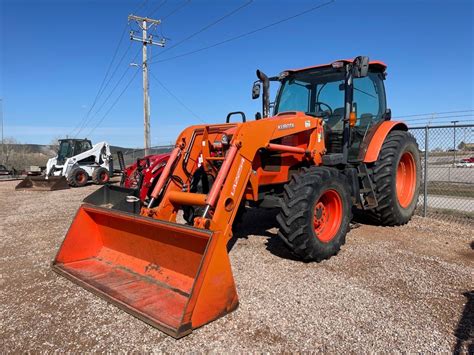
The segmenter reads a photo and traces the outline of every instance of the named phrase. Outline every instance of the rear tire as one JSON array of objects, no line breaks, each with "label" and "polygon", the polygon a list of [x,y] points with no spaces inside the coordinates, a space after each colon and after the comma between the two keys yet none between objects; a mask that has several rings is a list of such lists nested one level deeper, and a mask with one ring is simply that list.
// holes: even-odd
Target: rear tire
[{"label": "rear tire", "polygon": [[109,182],[110,178],[109,172],[106,168],[102,167],[98,167],[100,168],[95,169],[92,174],[92,179],[95,184],[102,185],[108,182]]},{"label": "rear tire", "polygon": [[280,212],[277,218],[280,227],[278,235],[295,255],[305,261],[321,261],[337,254],[344,243],[346,235],[349,230],[349,223],[351,219],[351,201],[346,178],[336,169],[324,167],[313,167],[305,170],[300,174],[292,177],[291,181],[285,186],[285,192]]},{"label": "rear tire", "polygon": [[383,144],[377,161],[372,166],[375,189],[378,205],[375,209],[369,212],[373,220],[377,223],[386,226],[393,226],[406,224],[410,220],[414,213],[418,200],[421,177],[421,168],[420,155],[415,138],[409,133],[405,131],[392,131],[388,135]]},{"label": "rear tire", "polygon": [[67,178],[68,184],[73,187],[81,187],[86,185],[88,181],[89,177],[89,176],[85,170],[81,168],[76,168],[72,170],[71,170]]}]

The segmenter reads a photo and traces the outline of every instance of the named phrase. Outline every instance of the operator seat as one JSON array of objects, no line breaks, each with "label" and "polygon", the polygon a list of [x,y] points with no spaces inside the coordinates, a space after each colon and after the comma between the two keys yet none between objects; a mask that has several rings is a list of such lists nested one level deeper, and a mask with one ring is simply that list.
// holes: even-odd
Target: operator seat
[{"label": "operator seat", "polygon": [[342,141],[343,129],[344,107],[334,109],[333,114],[324,120],[325,124],[325,136],[326,148],[328,151],[328,153],[342,153]]}]

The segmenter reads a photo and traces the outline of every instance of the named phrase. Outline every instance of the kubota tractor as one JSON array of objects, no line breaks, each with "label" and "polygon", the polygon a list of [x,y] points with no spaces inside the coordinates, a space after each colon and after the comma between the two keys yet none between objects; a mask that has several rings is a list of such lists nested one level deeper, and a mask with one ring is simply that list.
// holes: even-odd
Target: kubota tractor
[{"label": "kubota tractor", "polygon": [[[148,323],[175,337],[180,337],[203,325],[236,309],[238,300],[226,245],[232,235],[233,222],[240,209],[247,207],[280,208],[276,223],[279,227],[278,235],[296,256],[305,261],[321,261],[337,254],[345,240],[353,210],[370,216],[381,225],[393,226],[407,223],[413,214],[418,198],[420,179],[420,160],[417,144],[404,123],[392,121],[386,103],[384,84],[386,65],[378,61],[369,62],[368,57],[358,57],[353,60],[339,60],[334,63],[287,71],[270,78],[258,70],[252,93],[254,98],[259,97],[263,85],[263,108],[253,121],[246,121],[242,113],[243,122],[190,126],[181,133],[149,200],[132,213],[84,203],[79,209],[52,266],[56,271],[114,303]],[[280,88],[274,103],[269,100],[269,82],[280,82]]]}]

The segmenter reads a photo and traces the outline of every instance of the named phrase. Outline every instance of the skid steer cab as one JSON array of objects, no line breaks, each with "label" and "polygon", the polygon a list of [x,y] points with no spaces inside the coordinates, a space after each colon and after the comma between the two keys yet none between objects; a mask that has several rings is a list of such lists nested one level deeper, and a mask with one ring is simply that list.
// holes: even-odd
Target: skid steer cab
[{"label": "skid steer cab", "polygon": [[[337,254],[344,243],[354,211],[383,226],[406,224],[412,216],[417,202],[420,179],[420,159],[417,145],[404,123],[392,121],[386,102],[384,85],[386,66],[381,62],[358,56],[353,60],[339,60],[329,64],[285,71],[277,76],[269,77],[259,70],[251,93],[254,98],[262,97],[262,109],[253,121],[247,121],[243,112],[229,114],[225,123],[190,126],[181,133],[149,197],[139,201],[135,196],[123,196],[126,200],[139,205],[132,213],[85,203],[79,209],[53,264],[56,271],[112,302],[148,323],[175,337],[180,337],[203,325],[236,309],[238,299],[227,250],[236,218],[249,208],[276,208],[280,210],[274,225],[279,227],[278,235],[292,252],[303,261],[321,261]],[[270,102],[269,89],[272,82],[279,83],[279,90],[274,102]],[[236,122],[233,116],[240,116],[243,122]]]},{"label": "skid steer cab", "polygon": [[24,189],[45,190],[49,191],[53,190],[68,189],[70,186],[75,187],[81,187],[86,185],[90,179],[95,184],[101,185],[108,182],[113,174],[113,162],[109,144],[106,142],[102,142],[92,145],[91,141],[87,139],[60,139],[58,142],[58,150],[56,156],[48,160],[44,176],[28,177],[21,182],[16,187],[17,190]]}]

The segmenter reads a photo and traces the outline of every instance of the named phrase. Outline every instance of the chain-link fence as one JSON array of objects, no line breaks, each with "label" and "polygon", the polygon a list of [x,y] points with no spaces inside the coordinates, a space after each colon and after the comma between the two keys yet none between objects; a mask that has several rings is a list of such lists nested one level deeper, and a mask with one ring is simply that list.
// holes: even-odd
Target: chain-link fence
[{"label": "chain-link fence", "polygon": [[[430,126],[422,127],[411,127],[410,131],[415,137],[418,143],[421,154],[421,162],[423,171],[418,208],[419,213],[425,216],[432,213],[454,214],[474,218],[474,125]],[[136,159],[144,157],[144,149],[118,149],[112,149],[114,160],[118,162],[116,155],[116,150],[122,150],[126,166],[134,163]],[[149,154],[160,154],[172,151],[172,145],[156,146],[149,149]]]},{"label": "chain-link fence", "polygon": [[423,216],[433,213],[443,213],[474,217],[474,125],[463,125],[411,127],[410,132],[416,137],[421,153],[421,160],[423,171],[423,175],[418,209]]}]

